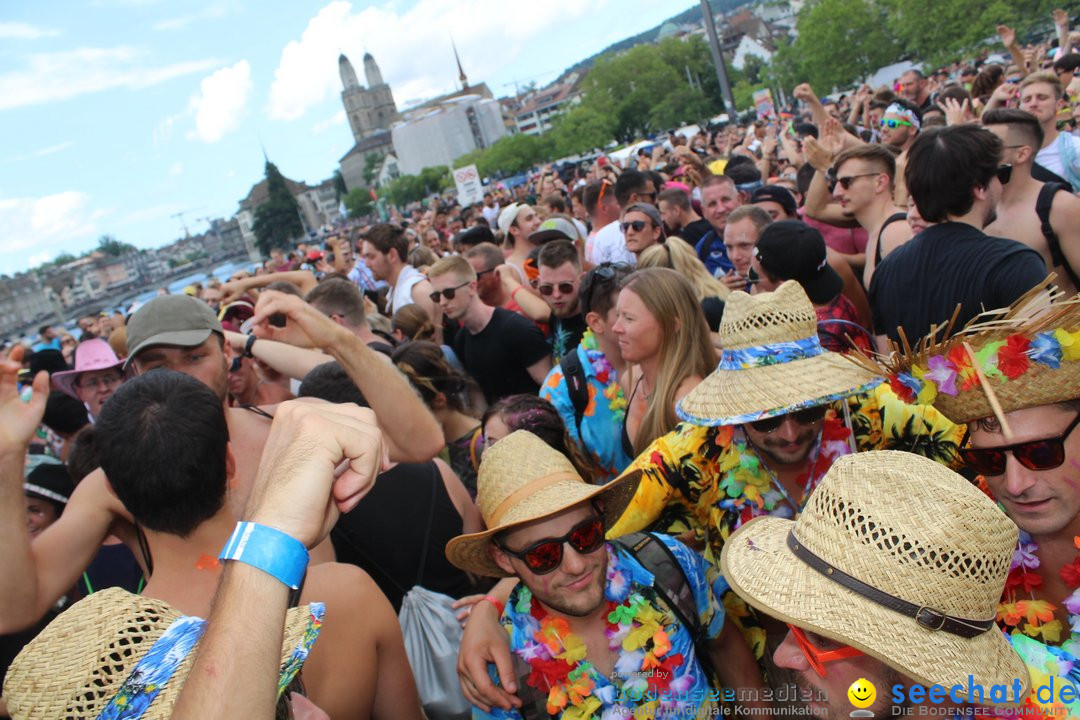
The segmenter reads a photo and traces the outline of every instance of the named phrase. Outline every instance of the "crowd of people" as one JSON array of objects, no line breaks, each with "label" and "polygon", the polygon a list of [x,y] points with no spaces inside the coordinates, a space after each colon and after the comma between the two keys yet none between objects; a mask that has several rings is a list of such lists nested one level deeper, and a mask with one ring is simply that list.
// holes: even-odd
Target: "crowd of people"
[{"label": "crowd of people", "polygon": [[1057,10],[1054,42],[1022,47],[1009,27],[998,28],[1012,63],[960,62],[933,72],[908,69],[891,89],[863,87],[832,100],[801,84],[789,113],[685,136],[672,133],[628,158],[540,168],[514,189],[495,184],[472,206],[446,196],[391,212],[389,222],[345,222],[322,241],[276,250],[260,267],[118,312],[79,318],[77,336],[44,326],[36,343],[7,346],[0,367],[0,663],[5,674],[0,716],[136,718],[683,718],[722,714],[850,716],[935,714],[1076,717],[1080,710],[1080,459],[1080,196],[1080,37]]}]

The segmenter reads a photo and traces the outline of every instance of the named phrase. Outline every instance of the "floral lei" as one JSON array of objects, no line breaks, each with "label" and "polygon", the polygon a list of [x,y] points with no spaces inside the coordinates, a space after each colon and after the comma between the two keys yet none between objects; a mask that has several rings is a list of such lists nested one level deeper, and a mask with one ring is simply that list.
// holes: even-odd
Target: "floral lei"
[{"label": "floral lei", "polygon": [[[1014,380],[1026,373],[1035,364],[1059,370],[1062,362],[1080,360],[1080,331],[1071,332],[1058,328],[1037,333],[1031,337],[1018,333],[1001,340],[989,342],[975,352],[975,357],[986,378],[1002,381]],[[939,392],[956,397],[959,392],[978,387],[978,379],[966,348],[960,343],[943,355],[930,357],[926,367],[913,364],[909,372],[894,372],[887,376],[893,391],[903,400],[910,403],[932,404]]]},{"label": "floral lei", "polygon": [[[997,619],[1009,628],[1053,646],[1060,642],[1064,628],[1062,622],[1054,617],[1056,606],[1048,601],[1035,599],[1034,590],[1043,585],[1043,578],[1037,571],[1042,563],[1037,554],[1038,546],[1028,533],[1021,531],[1019,544],[1014,554],[1001,602],[998,607]],[[1069,632],[1071,636],[1060,646],[1074,656],[1080,657],[1080,554],[1073,561],[1063,566],[1059,571],[1060,577],[1072,592],[1064,601],[1064,606],[1068,612]],[[1031,599],[1016,599],[1017,593],[1026,593]],[[1074,545],[1080,550],[1080,535],[1074,538]]]},{"label": "floral lei", "polygon": [[[720,429],[717,435],[717,443],[726,447],[718,458],[718,471],[724,475],[718,485],[721,496],[718,500],[719,507],[740,512],[739,525],[763,513],[775,514],[774,509],[785,497],[778,483],[774,483],[774,475],[763,463],[755,449],[749,443],[743,431],[732,426],[727,426]],[[802,498],[792,499],[800,504],[821,479],[838,457],[852,453],[848,442],[851,432],[830,408],[823,423],[820,440],[807,469],[796,480],[803,488]],[[792,516],[799,508],[791,508]]]},{"label": "floral lei", "polygon": [[[667,633],[672,617],[658,610],[655,590],[628,577],[608,545],[609,559],[605,590],[607,608],[605,632],[612,652],[622,650],[614,670],[623,679],[620,694],[614,685],[599,687],[592,676],[603,676],[586,658],[586,645],[580,637],[570,631],[567,620],[549,615],[526,587],[519,586],[514,609],[511,643],[532,669],[526,683],[542,692],[547,692],[546,709],[549,715],[561,715],[562,720],[586,720],[594,718],[602,706],[633,699],[645,699],[645,693],[686,692],[695,681],[686,668],[681,654],[672,652],[671,640]],[[655,708],[660,702],[648,699],[648,706]],[[674,679],[675,671],[681,668],[684,674]],[[633,711],[625,707],[625,716],[630,717]]]},{"label": "floral lei", "polygon": [[621,386],[616,380],[617,373],[602,351],[598,347],[598,343],[591,329],[583,334],[582,345],[586,351],[586,356],[598,381],[604,386],[603,395],[607,400],[615,423],[620,424],[624,421],[627,406],[627,402]]}]

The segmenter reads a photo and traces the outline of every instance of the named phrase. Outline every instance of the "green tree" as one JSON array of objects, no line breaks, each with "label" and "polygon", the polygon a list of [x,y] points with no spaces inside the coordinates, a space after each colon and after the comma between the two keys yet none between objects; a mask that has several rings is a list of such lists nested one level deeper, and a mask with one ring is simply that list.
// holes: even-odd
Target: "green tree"
[{"label": "green tree", "polygon": [[594,109],[578,105],[558,117],[554,122],[550,137],[554,147],[555,158],[570,156],[606,146],[614,139],[614,122],[612,118],[601,114]]},{"label": "green tree", "polygon": [[374,207],[369,188],[354,188],[345,195],[343,201],[350,217],[358,217],[367,215],[371,213]]},{"label": "green tree", "polygon": [[114,236],[108,235],[103,235],[99,238],[97,250],[105,254],[113,257],[117,257],[137,251],[137,248],[133,245],[119,241]]},{"label": "green tree", "polygon": [[336,169],[333,174],[332,180],[336,195],[339,200],[343,197],[348,194],[348,190],[341,172],[340,169]]},{"label": "green tree", "polygon": [[419,175],[403,175],[379,190],[379,195],[386,198],[396,205],[402,206],[412,202],[419,201],[454,186],[453,179],[449,167],[445,166],[423,168]]},{"label": "green tree", "polygon": [[[779,48],[772,65],[782,85],[789,90],[800,82],[810,82],[819,95],[828,93],[835,87],[845,87],[868,76],[881,67],[896,61],[901,53],[893,32],[896,28],[890,24],[884,0],[810,0],[798,14],[798,37],[792,45]],[[936,0],[935,7],[948,4],[954,0]]]},{"label": "green tree", "polygon": [[378,153],[372,152],[365,154],[363,176],[368,186],[372,185],[379,168],[382,158]]},{"label": "green tree", "polygon": [[265,174],[268,187],[268,197],[256,208],[252,230],[256,236],[256,243],[262,255],[268,255],[272,249],[287,249],[294,239],[304,234],[298,202],[288,189],[284,177],[273,163],[266,161]]}]

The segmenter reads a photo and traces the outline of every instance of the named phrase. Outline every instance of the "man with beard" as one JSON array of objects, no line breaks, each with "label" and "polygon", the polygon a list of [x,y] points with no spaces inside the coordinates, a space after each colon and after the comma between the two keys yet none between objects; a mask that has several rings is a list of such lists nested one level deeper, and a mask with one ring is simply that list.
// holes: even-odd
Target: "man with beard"
[{"label": "man with beard", "polygon": [[[1017,536],[1016,526],[986,497],[961,476],[925,458],[901,452],[871,452],[842,458],[831,467],[797,520],[762,517],[748,523],[731,536],[721,555],[722,570],[735,592],[762,613],[785,620],[789,632],[774,654],[775,665],[792,672],[799,700],[824,713],[824,717],[889,717],[930,710],[937,715],[974,714],[963,703],[1011,706],[1022,704],[1032,683],[1021,658],[994,624],[998,599],[1008,573]],[[961,517],[965,532],[954,532]]]},{"label": "man with beard", "polygon": [[[642,480],[621,518],[607,533],[612,539],[646,529],[672,534],[703,551],[709,578],[720,578],[719,557],[728,537],[744,523],[757,516],[795,517],[834,461],[857,450],[896,449],[922,454],[943,463],[952,462],[963,432],[930,407],[908,405],[896,397],[876,372],[820,347],[815,309],[802,287],[790,280],[773,292],[751,295],[736,291],[729,296],[719,333],[722,352],[719,367],[680,402],[678,413],[684,422],[643,451],[623,474],[642,471]],[[518,701],[489,682],[483,672],[487,659],[494,659],[504,680],[510,676],[505,634],[500,632],[486,603],[479,603],[473,610],[463,638],[459,667],[467,697],[475,689],[475,701],[509,707]],[[757,616],[733,593],[727,592],[722,601],[763,665],[768,665],[767,648],[778,646],[787,628]]]},{"label": "man with beard", "polygon": [[1041,281],[1047,273],[1043,259],[1035,250],[1015,241],[986,235],[982,229],[994,220],[1003,185],[1009,180],[1013,167],[1001,164],[1004,143],[995,135],[982,127],[967,124],[926,131],[912,144],[905,173],[908,188],[922,218],[936,224],[893,251],[876,269],[868,292],[880,351],[889,350],[885,338],[900,342],[901,332],[909,339],[919,338],[948,323],[958,305],[957,326],[965,324],[984,308],[1001,308],[1009,305]]},{"label": "man with beard", "polygon": [[[600,487],[584,481],[566,457],[531,433],[517,430],[486,450],[479,470],[478,499],[487,531],[456,537],[446,546],[447,557],[459,568],[482,576],[515,577],[520,580],[505,606],[491,595],[479,603],[497,607],[518,661],[525,706],[519,711],[487,706],[474,710],[473,718],[517,719],[536,716],[528,712],[542,705],[548,716],[561,718],[608,717],[709,717],[719,708],[709,698],[712,682],[702,667],[710,662],[722,687],[760,687],[761,681],[745,641],[725,617],[707,577],[701,557],[674,539],[660,535],[645,536],[630,543],[605,543],[604,533],[632,496],[640,473],[631,473]],[[658,542],[669,569],[650,565],[645,547]],[[622,642],[611,642],[614,633]]]}]

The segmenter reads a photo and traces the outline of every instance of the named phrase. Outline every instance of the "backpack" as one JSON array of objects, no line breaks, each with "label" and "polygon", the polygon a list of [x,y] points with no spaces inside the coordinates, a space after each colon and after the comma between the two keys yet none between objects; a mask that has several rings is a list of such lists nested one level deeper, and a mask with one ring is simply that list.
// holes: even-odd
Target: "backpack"
[{"label": "backpack", "polygon": [[578,438],[581,438],[581,425],[589,399],[588,394],[588,385],[586,375],[578,354],[576,348],[571,352],[566,353],[561,360],[561,367],[567,386],[568,393],[574,409],[575,426]]},{"label": "backpack", "polygon": [[[707,630],[700,622],[693,590],[681,566],[668,546],[652,533],[639,532],[626,535],[613,542],[625,550],[655,577],[653,588],[661,602],[670,609],[679,623],[691,633],[697,661],[711,684],[717,688],[716,675],[709,656]],[[537,720],[551,717],[546,711],[547,695],[526,682],[533,669],[516,654],[512,653],[518,689],[517,695],[523,702],[519,712],[524,720]]]},{"label": "backpack", "polygon": [[1053,267],[1061,266],[1074,286],[1080,288],[1080,279],[1068,262],[1063,253],[1059,240],[1050,223],[1050,213],[1054,197],[1058,191],[1066,191],[1071,193],[1071,186],[1054,182],[1048,182],[1043,184],[1038,195],[1035,209],[1041,224],[1041,230],[1048,243]]}]

